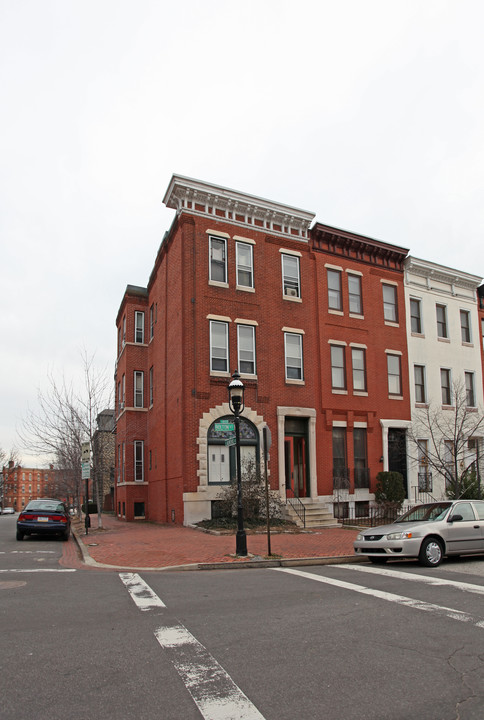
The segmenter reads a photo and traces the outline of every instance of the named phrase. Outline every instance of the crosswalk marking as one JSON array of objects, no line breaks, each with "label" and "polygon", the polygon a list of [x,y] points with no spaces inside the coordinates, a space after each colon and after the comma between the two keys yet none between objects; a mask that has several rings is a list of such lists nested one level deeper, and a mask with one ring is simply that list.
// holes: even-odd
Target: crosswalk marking
[{"label": "crosswalk marking", "polygon": [[152,589],[141,578],[137,573],[120,573],[119,576],[127,588],[133,600],[141,611],[148,611],[157,608],[162,608],[166,607],[165,605]]},{"label": "crosswalk marking", "polygon": [[55,572],[59,573],[74,572],[77,570],[73,569],[49,568],[37,568],[33,569],[0,569],[0,573],[28,573]]},{"label": "crosswalk marking", "polygon": [[340,580],[289,568],[281,568],[279,567],[270,569],[276,572],[281,572],[289,574],[349,590],[399,604],[405,606],[433,613],[463,622],[470,623],[477,627],[484,629],[484,621],[478,620],[467,613],[454,609],[392,593],[378,590]]},{"label": "crosswalk marking", "polygon": [[484,594],[484,586],[458,581],[430,576],[408,573],[387,568],[366,567],[359,565],[346,564],[332,566],[341,569],[381,575],[398,579],[402,579],[414,582],[422,582],[430,585],[439,586],[447,586],[454,587],[461,590],[477,594]]},{"label": "crosswalk marking", "polygon": [[[229,675],[202,644],[179,622],[172,625],[159,626],[154,633],[158,642],[170,659],[199,710],[204,720],[264,720],[264,717],[234,682]],[[119,573],[120,577],[138,608],[143,611],[167,607],[137,573]]]}]

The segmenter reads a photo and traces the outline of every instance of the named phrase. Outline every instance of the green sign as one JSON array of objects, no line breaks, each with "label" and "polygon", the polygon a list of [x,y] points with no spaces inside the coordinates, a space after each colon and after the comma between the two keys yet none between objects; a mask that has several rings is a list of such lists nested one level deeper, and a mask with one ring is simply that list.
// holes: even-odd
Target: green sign
[{"label": "green sign", "polygon": [[215,431],[234,431],[235,428],[234,423],[228,422],[218,422],[220,423],[215,423]]},{"label": "green sign", "polygon": [[229,446],[228,447],[236,445],[236,438],[234,437],[232,437],[225,440],[225,446]]}]

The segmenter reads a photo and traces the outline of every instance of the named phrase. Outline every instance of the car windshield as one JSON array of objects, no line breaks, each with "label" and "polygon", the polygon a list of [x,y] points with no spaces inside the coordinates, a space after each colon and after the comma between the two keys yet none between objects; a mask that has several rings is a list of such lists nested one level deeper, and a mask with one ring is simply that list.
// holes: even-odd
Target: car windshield
[{"label": "car windshield", "polygon": [[444,518],[452,504],[451,502],[442,502],[440,503],[435,503],[417,506],[406,513],[395,521],[398,523],[424,521],[433,522]]},{"label": "car windshield", "polygon": [[63,504],[56,501],[38,500],[40,501],[32,501],[27,505],[26,510],[39,510],[59,512],[63,512],[64,508]]}]

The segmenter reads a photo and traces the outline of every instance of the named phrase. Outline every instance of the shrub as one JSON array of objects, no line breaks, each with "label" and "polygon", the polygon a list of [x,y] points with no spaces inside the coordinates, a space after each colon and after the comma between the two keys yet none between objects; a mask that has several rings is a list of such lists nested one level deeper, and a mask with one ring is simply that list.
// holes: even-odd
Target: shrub
[{"label": "shrub", "polygon": [[[256,522],[264,522],[267,517],[267,508],[265,482],[259,467],[254,460],[246,460],[243,464],[241,472],[242,478],[242,502],[243,516],[245,520]],[[235,518],[237,514],[238,497],[236,481],[229,485],[225,486],[217,496],[217,517],[222,518]],[[283,514],[283,505],[278,493],[273,491],[269,490],[269,519],[280,519]]]},{"label": "shrub", "polygon": [[375,501],[385,509],[398,510],[401,506],[405,497],[405,490],[403,477],[400,472],[392,471],[383,471],[378,473],[377,478],[377,484],[375,494]]}]

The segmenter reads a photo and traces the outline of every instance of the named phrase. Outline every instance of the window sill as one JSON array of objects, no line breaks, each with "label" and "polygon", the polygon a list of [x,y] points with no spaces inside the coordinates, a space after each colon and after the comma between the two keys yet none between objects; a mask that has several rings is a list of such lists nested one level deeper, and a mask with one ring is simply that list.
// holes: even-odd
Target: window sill
[{"label": "window sill", "polygon": [[213,369],[210,373],[211,378],[212,377],[221,378],[230,378],[231,376],[229,371],[213,371]]},{"label": "window sill", "polygon": [[448,338],[441,337],[437,337],[438,342],[449,343],[450,345],[450,339]]},{"label": "window sill", "polygon": [[350,312],[349,315],[350,318],[358,319],[360,320],[364,320],[364,316],[363,314],[353,313]]},{"label": "window sill", "polygon": [[285,383],[289,385],[298,385],[300,386],[305,385],[305,380],[293,379],[287,379],[286,377]]},{"label": "window sill", "polygon": [[455,410],[455,406],[451,405],[442,404],[442,410],[448,410],[453,411]]},{"label": "window sill", "polygon": [[226,282],[217,281],[209,280],[208,284],[211,286],[223,288],[228,288],[229,286],[230,285]]},{"label": "window sill", "polygon": [[253,287],[244,286],[236,285],[236,290],[244,292],[255,293],[255,288]]},{"label": "window sill", "polygon": [[368,397],[368,392],[366,391],[358,391],[354,390],[353,393],[354,396],[364,397]]},{"label": "window sill", "polygon": [[393,395],[389,394],[389,399],[393,400],[397,400],[401,401],[404,399],[402,395]]},{"label": "window sill", "polygon": [[391,321],[385,320],[384,323],[385,325],[390,327],[399,328],[400,326],[398,322]]},{"label": "window sill", "polygon": [[425,335],[426,334],[422,333],[411,332],[411,336],[413,337],[425,339]]},{"label": "window sill", "polygon": [[298,297],[294,297],[287,295],[283,294],[283,299],[291,302],[302,303],[302,298]]},{"label": "window sill", "polygon": [[464,342],[463,340],[462,345],[464,347],[474,348],[474,344],[470,342]]},{"label": "window sill", "polygon": [[348,391],[347,390],[339,389],[333,389],[332,387],[332,394],[337,395],[348,395]]},{"label": "window sill", "polygon": [[415,407],[421,409],[425,409],[429,407],[429,404],[427,403],[415,402]]},{"label": "window sill", "polygon": [[328,313],[331,314],[340,316],[344,316],[344,312],[343,311],[334,309],[328,308]]}]

